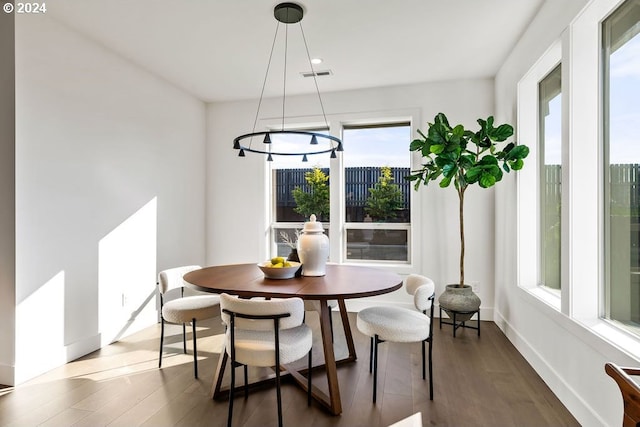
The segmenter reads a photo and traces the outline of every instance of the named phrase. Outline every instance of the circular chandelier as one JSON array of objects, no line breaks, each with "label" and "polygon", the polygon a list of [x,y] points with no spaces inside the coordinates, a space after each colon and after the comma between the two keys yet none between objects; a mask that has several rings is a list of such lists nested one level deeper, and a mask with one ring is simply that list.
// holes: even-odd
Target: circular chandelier
[{"label": "circular chandelier", "polygon": [[[308,156],[317,154],[330,153],[330,158],[336,158],[336,151],[343,151],[342,141],[337,137],[318,132],[298,130],[286,130],[284,125],[285,117],[286,85],[286,72],[288,37],[287,25],[299,23],[308,61],[311,69],[319,102],[326,128],[329,128],[317,82],[316,74],[312,63],[301,22],[304,14],[303,9],[298,3],[280,3],[274,7],[274,16],[278,22],[275,33],[256,114],[252,132],[235,137],[233,148],[239,151],[238,155],[244,158],[246,152],[263,154],[267,155],[267,161],[273,161],[273,156],[300,156],[303,162],[308,161]],[[270,66],[272,59],[280,22],[285,25],[284,66],[282,108],[282,126],[280,130],[256,131],[256,126],[259,115]],[[276,146],[280,137],[296,137],[296,144],[299,148],[286,147],[282,149]],[[254,138],[259,141],[253,145]]]}]

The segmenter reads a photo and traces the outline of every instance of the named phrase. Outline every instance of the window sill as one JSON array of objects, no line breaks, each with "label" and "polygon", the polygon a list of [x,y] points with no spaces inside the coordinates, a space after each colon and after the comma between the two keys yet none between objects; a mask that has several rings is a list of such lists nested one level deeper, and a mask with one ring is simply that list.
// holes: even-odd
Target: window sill
[{"label": "window sill", "polygon": [[553,290],[542,286],[536,286],[536,287],[524,290],[539,300],[558,311],[561,311],[561,304],[560,291]]},{"label": "window sill", "polygon": [[533,306],[541,311],[554,322],[578,339],[600,352],[606,359],[617,360],[626,356],[640,365],[640,338],[616,326],[612,322],[598,318],[571,318],[560,311],[560,298],[555,296],[553,291],[539,287],[529,289],[520,288],[520,296]]}]

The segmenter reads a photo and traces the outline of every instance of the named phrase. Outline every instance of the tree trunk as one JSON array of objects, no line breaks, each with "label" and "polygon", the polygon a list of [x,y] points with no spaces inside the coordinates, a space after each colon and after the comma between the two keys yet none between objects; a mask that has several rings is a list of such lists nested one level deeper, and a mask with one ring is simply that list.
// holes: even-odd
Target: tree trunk
[{"label": "tree trunk", "polygon": [[459,202],[459,220],[460,242],[460,259],[459,263],[460,273],[460,278],[459,287],[463,287],[464,283],[464,265],[465,247],[464,224],[464,194],[466,187],[458,188]]}]

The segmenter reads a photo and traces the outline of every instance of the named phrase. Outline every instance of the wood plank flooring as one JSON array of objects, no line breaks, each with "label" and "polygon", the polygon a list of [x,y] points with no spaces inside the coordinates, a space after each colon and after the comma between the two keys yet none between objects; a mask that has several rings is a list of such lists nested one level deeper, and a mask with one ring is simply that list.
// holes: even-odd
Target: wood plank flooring
[{"label": "wood plank flooring", "polygon": [[[459,329],[456,338],[452,337],[451,326],[434,327],[434,402],[428,399],[428,382],[421,379],[421,354],[419,344],[383,343],[379,349],[378,404],[372,405],[372,377],[368,371],[369,339],[357,330],[353,312],[350,316],[359,361],[338,367],[343,411],[342,416],[330,416],[317,404],[307,407],[305,393],[290,381],[283,383],[283,413],[285,425],[310,427],[331,426],[387,426],[420,411],[423,426],[578,426],[577,422],[492,322],[482,322],[482,336],[478,338],[475,330]],[[218,318],[205,323],[198,328],[199,380],[194,379],[190,340],[187,355],[182,354],[180,326],[168,326],[162,370],[157,368],[160,326],[154,326],[50,372],[16,388],[0,389],[0,426],[226,426],[228,402],[210,400],[211,383],[222,343],[222,327]],[[247,400],[238,395],[234,404],[234,426],[277,426],[275,387],[252,390]],[[346,352],[339,313],[334,313],[336,355]],[[321,370],[313,373],[314,385],[326,390],[326,378]],[[314,342],[314,361],[322,360],[320,342]],[[306,321],[317,329],[317,314],[309,312]],[[314,340],[319,340],[319,331],[315,329]],[[261,372],[255,371],[249,375],[256,376]]]}]

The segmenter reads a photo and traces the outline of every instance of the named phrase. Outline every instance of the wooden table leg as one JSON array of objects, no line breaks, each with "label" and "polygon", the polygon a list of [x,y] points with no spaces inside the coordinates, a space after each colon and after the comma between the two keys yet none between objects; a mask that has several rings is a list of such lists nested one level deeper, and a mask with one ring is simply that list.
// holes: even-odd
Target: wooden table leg
[{"label": "wooden table leg", "polygon": [[[329,403],[331,413],[338,416],[342,411],[335,356],[334,351],[331,333],[330,312],[329,312],[326,300],[320,301],[321,305],[320,314],[320,325],[323,347],[329,395]],[[344,301],[342,301],[341,312],[344,305]]]},{"label": "wooden table leg", "polygon": [[222,382],[226,365],[228,360],[228,357],[225,346],[223,346],[221,353],[219,357],[218,364],[214,376],[212,386],[212,398],[216,399],[221,396],[221,390]]},{"label": "wooden table leg", "polygon": [[344,299],[338,300],[338,303],[342,322],[345,335],[346,342],[349,354],[347,358],[340,361],[342,362],[346,361],[349,362],[355,361],[357,358],[353,337],[351,330],[347,311]]}]

